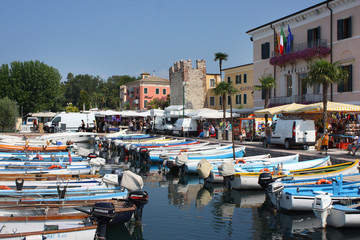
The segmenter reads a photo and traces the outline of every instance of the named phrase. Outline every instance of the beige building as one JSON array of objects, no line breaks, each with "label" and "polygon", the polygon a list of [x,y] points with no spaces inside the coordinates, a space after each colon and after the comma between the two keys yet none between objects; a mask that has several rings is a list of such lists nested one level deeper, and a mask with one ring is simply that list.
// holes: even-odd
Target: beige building
[{"label": "beige building", "polygon": [[221,106],[219,100],[219,96],[215,96],[213,92],[213,90],[220,81],[221,81],[220,74],[206,74],[206,98],[205,102],[204,107],[214,109],[221,109]]},{"label": "beige building", "polygon": [[[331,62],[339,61],[340,65],[349,72],[349,77],[345,83],[332,85],[327,94],[330,101],[341,102],[360,105],[360,53],[359,49],[360,43],[360,0],[335,0],[323,2],[300,11],[247,31],[253,44],[253,57],[254,85],[259,85],[259,78],[272,75],[277,81],[277,87],[271,92],[270,107],[294,102],[303,103],[309,103],[322,101],[322,90],[321,86],[310,87],[303,84],[302,79],[306,76],[312,61],[319,59],[325,59]],[[276,32],[281,33],[282,28],[286,39],[285,50],[283,55],[276,52],[275,46]],[[264,105],[264,97],[261,91],[254,90],[254,110],[262,109]],[[293,38],[289,38],[290,30]]]}]

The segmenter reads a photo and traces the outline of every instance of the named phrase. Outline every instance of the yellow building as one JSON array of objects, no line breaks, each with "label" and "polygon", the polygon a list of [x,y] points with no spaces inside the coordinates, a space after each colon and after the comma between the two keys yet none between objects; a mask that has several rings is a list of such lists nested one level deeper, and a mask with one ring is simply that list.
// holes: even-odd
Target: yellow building
[{"label": "yellow building", "polygon": [[[254,101],[253,96],[254,91],[253,74],[253,63],[239,66],[228,68],[222,70],[225,76],[223,81],[232,82],[232,85],[239,91],[235,95],[231,97],[232,102],[232,106],[235,112],[241,114],[239,115],[247,116],[253,112]],[[230,96],[228,96],[226,103],[228,108],[230,108]]]},{"label": "yellow building", "polygon": [[208,74],[207,72],[206,77],[206,97],[204,106],[205,108],[218,109],[218,110],[222,109],[219,100],[219,96],[215,96],[215,95],[212,90],[213,89],[216,87],[217,83],[221,81],[220,76],[219,74]]}]

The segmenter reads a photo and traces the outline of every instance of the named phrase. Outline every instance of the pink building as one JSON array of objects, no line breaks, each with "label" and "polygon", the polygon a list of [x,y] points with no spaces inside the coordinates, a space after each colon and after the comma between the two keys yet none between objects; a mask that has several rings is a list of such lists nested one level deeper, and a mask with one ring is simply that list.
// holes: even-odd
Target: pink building
[{"label": "pink building", "polygon": [[145,72],[141,74],[141,79],[130,83],[126,84],[127,91],[126,92],[126,101],[131,105],[129,106],[139,110],[143,109],[147,109],[148,103],[155,98],[162,98],[166,99],[166,98],[170,93],[170,81],[167,79],[149,75],[151,74]]},{"label": "pink building", "polygon": [[[253,44],[254,85],[259,85],[259,78],[272,75],[277,81],[277,86],[271,93],[270,106],[280,105],[294,102],[307,103],[322,101],[322,86],[314,86],[310,87],[303,84],[302,79],[306,76],[312,61],[322,58],[332,62],[338,61],[342,67],[348,71],[349,77],[345,83],[332,85],[327,94],[330,101],[340,102],[360,105],[360,0],[335,0],[331,1],[325,1],[290,15],[247,31]],[[281,28],[284,33],[285,49],[283,55],[276,52],[275,47],[276,32],[281,35]],[[254,91],[254,110],[264,109],[264,96],[261,91]],[[292,32],[292,38],[287,36]]]}]

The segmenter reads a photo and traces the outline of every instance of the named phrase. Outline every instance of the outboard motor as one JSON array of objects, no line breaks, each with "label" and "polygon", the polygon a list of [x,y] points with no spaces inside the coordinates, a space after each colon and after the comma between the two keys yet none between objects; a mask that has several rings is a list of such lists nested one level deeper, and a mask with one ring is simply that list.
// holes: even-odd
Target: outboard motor
[{"label": "outboard motor", "polygon": [[274,182],[277,179],[273,179],[271,173],[267,172],[264,172],[260,174],[258,179],[258,183],[262,188],[263,190],[267,191],[267,189],[270,183]]},{"label": "outboard motor", "polygon": [[144,205],[146,205],[148,202],[148,194],[146,191],[142,190],[136,190],[129,193],[129,198],[128,196],[129,201],[130,201],[136,205],[136,209],[134,213],[135,220],[138,221],[142,221],[142,213]]},{"label": "outboard motor", "polygon": [[126,145],[125,143],[121,143],[117,146],[117,150],[119,158],[119,162],[124,162],[126,159],[126,151],[125,147]]},{"label": "outboard motor", "polygon": [[95,203],[91,211],[91,216],[97,220],[98,224],[97,233],[98,239],[105,239],[106,235],[106,226],[115,216],[116,215],[115,208],[114,204],[110,202],[98,202],[100,203]]}]

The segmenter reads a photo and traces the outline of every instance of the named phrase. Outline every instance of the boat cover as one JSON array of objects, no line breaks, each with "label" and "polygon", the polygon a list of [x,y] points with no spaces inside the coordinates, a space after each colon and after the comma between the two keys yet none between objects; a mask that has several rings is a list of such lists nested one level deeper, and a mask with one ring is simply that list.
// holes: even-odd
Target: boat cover
[{"label": "boat cover", "polygon": [[176,162],[177,166],[181,166],[187,163],[188,161],[188,157],[187,153],[182,152],[182,153],[177,156],[176,158]]},{"label": "boat cover", "polygon": [[128,170],[124,172],[123,175],[120,186],[124,187],[130,191],[132,191],[139,190],[143,188],[143,181],[142,177]]},{"label": "boat cover", "polygon": [[199,162],[197,166],[197,171],[199,176],[204,179],[208,178],[210,174],[210,172],[212,168],[212,164],[208,162],[205,158],[202,158]]},{"label": "boat cover", "polygon": [[235,174],[235,167],[233,163],[234,162],[228,161],[223,163],[218,167],[218,169],[222,176],[226,177],[227,176],[231,176]]}]

